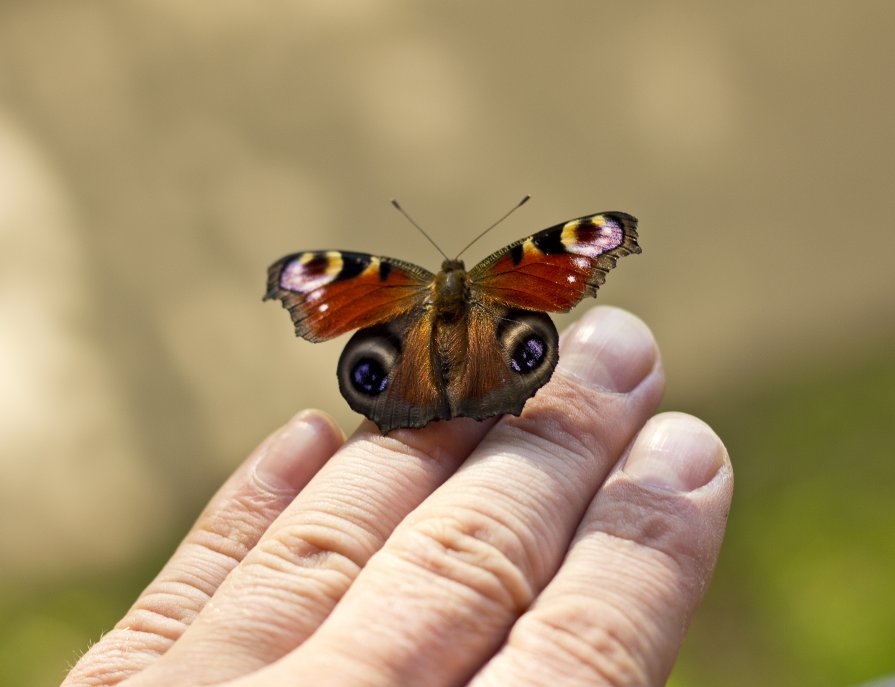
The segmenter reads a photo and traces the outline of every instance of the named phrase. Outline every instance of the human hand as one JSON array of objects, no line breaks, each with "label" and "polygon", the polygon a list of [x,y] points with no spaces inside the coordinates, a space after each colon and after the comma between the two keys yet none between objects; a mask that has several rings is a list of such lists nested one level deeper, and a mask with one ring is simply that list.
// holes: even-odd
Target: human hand
[{"label": "human hand", "polygon": [[589,312],[562,338],[560,363],[550,383],[528,402],[523,415],[480,422],[462,419],[382,435],[366,421],[344,446],[339,431],[319,413],[301,413],[260,446],[218,492],[166,566],[121,621],[80,659],[63,687],[125,684],[129,687],[212,685],[239,687],[291,685],[662,685],[671,669],[687,627],[709,581],[720,546],[732,491],[732,470],[723,444],[702,421],[676,412],[652,417],[665,385],[655,341],[641,321],[618,309],[599,307]]}]

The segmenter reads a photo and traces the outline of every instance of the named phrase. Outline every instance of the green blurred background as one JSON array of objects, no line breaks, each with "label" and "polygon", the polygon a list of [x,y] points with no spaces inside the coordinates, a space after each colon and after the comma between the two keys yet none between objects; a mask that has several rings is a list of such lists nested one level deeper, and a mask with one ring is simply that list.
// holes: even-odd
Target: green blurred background
[{"label": "green blurred background", "polygon": [[0,0],[0,539],[0,684],[56,685],[77,656],[115,622],[165,559],[217,485],[262,436],[303,406],[323,407],[348,430],[357,422],[338,393],[334,372],[341,341],[316,346],[294,339],[286,313],[261,299],[268,263],[298,249],[350,248],[438,266],[436,253],[386,202],[396,195],[450,254],[528,192],[534,200],[465,256],[470,262],[531,231],[592,211],[620,208],[640,217],[644,255],[624,262],[601,293],[601,301],[632,309],[653,327],[664,353],[670,383],[665,407],[699,413],[718,429],[733,456],[738,485],[718,572],[672,677],[672,685],[850,685],[895,670],[895,297],[893,173],[895,169],[895,5],[887,2],[677,3],[531,3],[179,0],[66,1]]}]

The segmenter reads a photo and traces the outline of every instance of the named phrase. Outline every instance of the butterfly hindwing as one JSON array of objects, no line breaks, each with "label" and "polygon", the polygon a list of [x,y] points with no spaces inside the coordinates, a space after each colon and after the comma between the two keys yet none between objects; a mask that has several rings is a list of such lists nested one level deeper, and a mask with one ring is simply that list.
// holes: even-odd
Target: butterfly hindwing
[{"label": "butterfly hindwing", "polygon": [[452,374],[448,387],[453,415],[481,419],[504,413],[519,415],[527,400],[550,379],[558,361],[558,333],[550,317],[544,313],[503,308],[499,310],[474,307],[469,309],[466,341],[467,346],[461,368]]},{"label": "butterfly hindwing", "polygon": [[425,299],[434,275],[420,267],[400,260],[344,251],[312,251],[292,254],[279,260],[269,268],[266,299],[279,298],[292,317],[297,335],[314,342],[326,340],[346,332],[384,322],[417,308]]},{"label": "butterfly hindwing", "polygon": [[399,427],[421,427],[433,420],[451,417],[444,388],[434,366],[432,342],[434,321],[430,315],[416,313],[397,318],[373,327],[362,329],[354,334],[343,351],[338,364],[338,378],[341,393],[353,410],[363,414],[377,424],[383,433]]},{"label": "butterfly hindwing", "polygon": [[397,427],[421,427],[436,419],[470,417],[481,420],[502,413],[519,414],[528,398],[549,380],[558,361],[558,335],[552,320],[544,313],[504,309],[499,312],[472,307],[458,320],[438,323],[430,314],[403,316],[382,324],[358,331],[347,344],[339,361],[338,374],[340,390],[352,408],[375,422],[384,434]]},{"label": "butterfly hindwing", "polygon": [[604,212],[555,225],[497,251],[470,270],[469,274],[473,300],[494,301],[509,306],[532,310],[566,312],[586,296],[594,296],[620,257],[641,252],[637,239],[637,219],[623,212]]}]

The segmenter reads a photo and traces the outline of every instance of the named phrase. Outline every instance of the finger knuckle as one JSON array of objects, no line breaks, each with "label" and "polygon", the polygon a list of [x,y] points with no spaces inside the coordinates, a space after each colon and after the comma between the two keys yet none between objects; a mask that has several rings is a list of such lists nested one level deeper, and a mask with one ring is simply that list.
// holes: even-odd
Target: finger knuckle
[{"label": "finger knuckle", "polygon": [[578,603],[573,602],[564,605],[561,613],[545,612],[529,614],[515,629],[516,641],[525,644],[527,639],[538,638],[530,643],[539,656],[533,660],[549,662],[556,672],[586,677],[589,681],[614,687],[640,686],[654,684],[643,661],[644,639],[648,635],[633,618],[608,604],[596,608],[592,602]]},{"label": "finger knuckle", "polygon": [[248,562],[251,567],[265,569],[268,574],[259,576],[258,580],[273,576],[273,584],[281,584],[283,579],[290,580],[290,584],[301,584],[310,579],[316,580],[316,592],[339,599],[365,563],[369,555],[362,544],[359,536],[348,531],[348,526],[331,523],[311,523],[306,521],[293,523],[281,528],[272,536],[261,541]]},{"label": "finger knuckle", "polygon": [[189,540],[204,547],[215,553],[225,556],[239,562],[256,543],[270,522],[283,505],[277,499],[266,494],[254,493],[245,493],[234,496],[219,508],[202,513]]},{"label": "finger knuckle", "polygon": [[504,425],[508,431],[516,435],[513,445],[529,446],[547,455],[560,453],[571,458],[590,463],[596,458],[603,458],[606,453],[606,426],[594,419],[600,417],[612,417],[622,400],[591,391],[583,391],[572,383],[560,380],[549,397],[533,399],[538,402],[520,416],[505,418]]},{"label": "finger knuckle", "polygon": [[108,633],[81,657],[66,678],[61,687],[99,687],[117,685],[127,678],[148,666],[169,649],[174,641],[154,632],[146,632],[129,628],[119,628]]},{"label": "finger knuckle", "polygon": [[471,514],[459,512],[450,517],[433,517],[417,522],[397,543],[391,550],[428,574],[459,585],[469,591],[485,603],[497,606],[512,614],[517,615],[527,609],[535,594],[523,551],[524,545],[510,528],[489,516],[479,513]]}]

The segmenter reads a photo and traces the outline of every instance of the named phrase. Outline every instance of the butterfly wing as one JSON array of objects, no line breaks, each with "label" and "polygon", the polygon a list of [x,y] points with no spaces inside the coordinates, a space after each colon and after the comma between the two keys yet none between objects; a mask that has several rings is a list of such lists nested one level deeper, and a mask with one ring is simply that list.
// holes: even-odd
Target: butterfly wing
[{"label": "butterfly wing", "polygon": [[451,414],[443,382],[436,374],[439,369],[432,344],[434,322],[431,312],[414,312],[356,332],[348,342],[339,360],[338,373],[340,391],[353,410],[363,414],[377,424],[383,434],[400,427],[422,428],[432,420],[450,418]]},{"label": "butterfly wing", "polygon": [[623,212],[603,212],[555,225],[497,251],[474,267],[469,274],[473,303],[497,302],[507,306],[539,311],[566,312],[586,296],[594,296],[620,257],[641,252],[637,239],[637,219]]},{"label": "butterfly wing", "polygon": [[434,275],[421,267],[396,259],[342,251],[299,252],[283,257],[269,267],[267,290],[264,300],[278,298],[289,312],[295,325],[296,335],[314,342],[326,340],[352,330],[375,325],[395,318],[422,306],[427,298]]},{"label": "butterfly wing", "polygon": [[357,332],[346,345],[339,362],[338,371],[340,390],[352,408],[375,422],[384,434],[398,427],[422,427],[433,420],[466,417],[481,419],[504,413],[520,414],[525,403],[551,376],[558,360],[558,335],[550,317],[543,313],[503,308],[499,312],[475,308],[467,311],[464,317],[439,323],[431,312],[409,314]]},{"label": "butterfly wing", "polygon": [[469,309],[465,354],[462,360],[456,360],[456,373],[451,375],[448,387],[452,416],[463,416],[481,419],[504,413],[520,414],[527,400],[550,379],[558,360],[558,333],[550,317],[544,313],[499,307],[489,310],[479,307]]}]

